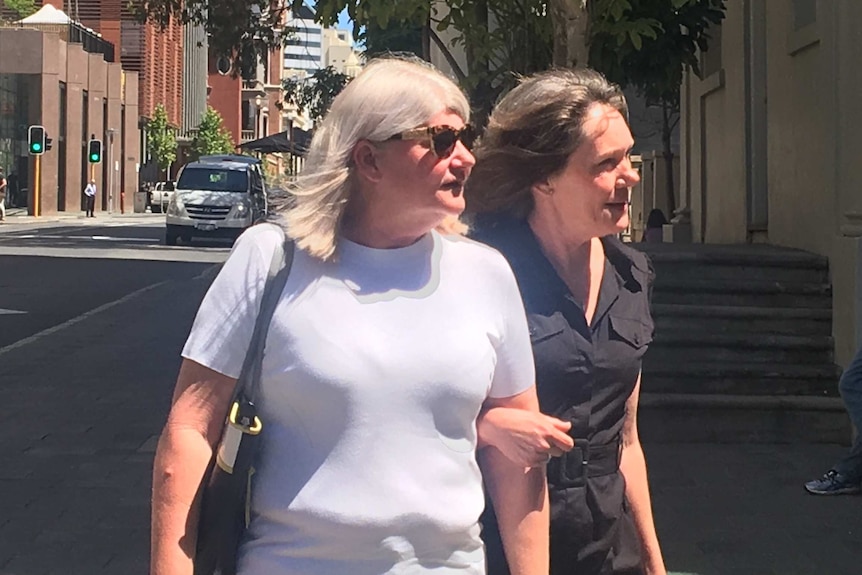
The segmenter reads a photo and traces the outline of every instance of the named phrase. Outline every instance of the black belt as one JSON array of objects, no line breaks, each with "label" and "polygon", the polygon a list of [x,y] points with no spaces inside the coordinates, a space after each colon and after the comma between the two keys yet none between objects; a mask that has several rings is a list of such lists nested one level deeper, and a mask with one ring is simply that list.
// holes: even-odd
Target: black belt
[{"label": "black belt", "polygon": [[585,478],[603,476],[616,473],[619,468],[622,447],[620,439],[618,438],[609,444],[590,445],[588,439],[575,439],[575,445],[573,449],[559,457],[552,458],[547,467],[548,480],[551,487],[564,488],[583,485]]}]

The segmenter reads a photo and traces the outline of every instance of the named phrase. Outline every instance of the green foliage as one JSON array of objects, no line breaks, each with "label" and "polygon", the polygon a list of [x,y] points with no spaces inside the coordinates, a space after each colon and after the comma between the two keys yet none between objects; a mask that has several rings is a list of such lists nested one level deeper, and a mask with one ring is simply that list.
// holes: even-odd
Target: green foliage
[{"label": "green foliage", "polygon": [[[419,34],[426,33],[441,52],[470,96],[474,106],[479,113],[479,124],[499,95],[514,84],[518,75],[526,75],[549,67],[552,60],[552,31],[545,0],[445,0],[445,6],[449,11],[435,12],[427,0],[317,0],[314,5],[318,21],[325,25],[334,24],[340,12],[346,9],[354,22],[357,40],[365,41],[367,31],[419,29]],[[444,31],[455,32],[455,45],[464,48],[469,68],[462,70],[439,34]],[[378,43],[374,50],[381,51],[385,48]]]},{"label": "green foliage", "polygon": [[290,7],[290,0],[275,0],[269,3],[252,0],[137,0],[126,4],[139,21],[150,21],[164,30],[172,21],[202,26],[207,33],[209,49],[217,56],[238,56],[241,63],[240,72],[254,68],[248,62],[265,61],[268,48],[277,46],[291,37],[290,31],[284,29],[282,22]]},{"label": "green foliage", "polygon": [[425,26],[420,24],[404,23],[400,25],[391,25],[386,28],[381,28],[375,23],[370,23],[360,31],[362,38],[356,41],[364,45],[366,58],[371,58],[388,52],[401,53],[412,53],[420,57],[425,57],[423,42],[423,31]]},{"label": "green foliage", "polygon": [[316,71],[311,77],[300,79],[289,79],[284,81],[284,100],[298,109],[302,113],[306,113],[311,120],[318,121],[327,113],[334,99],[343,89],[350,80],[347,76],[338,72],[332,67],[328,67]]},{"label": "green foliage", "polygon": [[191,145],[192,158],[195,159],[205,155],[222,154],[229,154],[234,153],[235,147],[230,135],[224,127],[222,118],[218,112],[208,105]]},{"label": "green foliage", "polygon": [[709,48],[709,28],[719,24],[724,17],[725,0],[590,0],[589,6],[591,22],[590,45],[590,64],[602,72],[611,80],[623,86],[633,86],[645,99],[648,105],[661,106],[663,152],[668,176],[666,180],[668,205],[672,211],[675,206],[671,141],[672,132],[679,119],[680,101],[680,90],[685,70],[690,69],[700,76],[698,56]]},{"label": "green foliage", "polygon": [[176,160],[177,150],[177,145],[175,133],[177,128],[169,123],[166,111],[163,105],[159,104],[155,109],[153,117],[147,123],[145,128],[147,135],[147,150],[149,154],[157,163],[161,170],[165,170]]},{"label": "green foliage", "polygon": [[2,0],[0,4],[4,4],[6,7],[14,12],[21,18],[25,18],[35,13],[39,7],[34,0]]},{"label": "green foliage", "polygon": [[591,20],[590,43],[590,64],[601,71],[612,80],[624,86],[635,86],[650,104],[673,104],[673,108],[678,108],[679,90],[685,69],[689,68],[699,74],[698,54],[708,48],[710,26],[719,24],[724,17],[725,0],[591,0],[589,5]]},{"label": "green foliage", "polygon": [[[334,25],[345,10],[354,23],[354,36],[359,43],[365,42],[367,31],[373,35],[396,30],[418,30],[422,52],[432,42],[438,47],[470,94],[474,104],[480,111],[487,111],[498,95],[513,84],[516,76],[548,68],[552,60],[552,26],[547,13],[547,0],[446,0],[438,4],[423,0],[317,0],[309,3],[315,11],[317,22],[326,25]],[[307,0],[273,0],[267,3],[256,0],[142,0],[132,5],[139,18],[167,26],[173,19],[202,25],[208,34],[210,48],[218,55],[238,56],[242,76],[266,56],[267,50],[284,42],[292,33],[282,25],[284,18],[291,10],[299,8]],[[444,30],[453,31],[466,52],[469,69],[462,70],[438,33]],[[431,7],[444,6],[449,13],[439,13]],[[374,49],[381,52],[385,47],[378,42]]]}]

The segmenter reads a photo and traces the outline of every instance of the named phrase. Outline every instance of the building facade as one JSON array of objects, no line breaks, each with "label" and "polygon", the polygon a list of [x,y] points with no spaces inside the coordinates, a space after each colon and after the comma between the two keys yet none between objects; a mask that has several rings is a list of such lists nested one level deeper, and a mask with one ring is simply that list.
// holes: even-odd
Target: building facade
[{"label": "building facade", "polygon": [[165,106],[170,122],[177,126],[182,125],[182,98],[184,55],[184,28],[181,23],[173,21],[162,32],[155,24],[139,22],[132,13],[128,2],[120,0],[43,0],[44,4],[53,3],[73,19],[101,34],[103,38],[115,46],[119,54],[119,61],[125,70],[137,72],[140,79],[139,88],[140,115],[150,119],[156,106],[161,103]]},{"label": "building facade", "polygon": [[681,134],[681,208],[676,216],[680,227],[688,227],[692,241],[716,243],[764,242],[807,250],[829,257],[833,288],[833,330],[837,362],[845,366],[862,341],[862,178],[856,141],[862,130],[862,109],[857,103],[862,90],[862,74],[857,63],[862,30],[862,3],[855,0],[728,0],[726,18],[715,34],[713,45],[703,57],[703,77],[688,75],[683,86]]},{"label": "building facade", "polygon": [[314,12],[307,6],[303,5],[300,9],[288,18],[285,25],[291,36],[285,41],[283,51],[283,69],[290,72],[284,77],[294,75],[307,76],[324,67],[323,28],[314,21]]},{"label": "building facade", "polygon": [[[12,207],[26,207],[32,215],[81,210],[83,206],[83,189],[89,179],[94,178],[98,186],[97,210],[118,211],[122,208],[130,210],[138,186],[137,171],[140,164],[138,116],[138,73],[123,71],[120,64],[105,61],[103,53],[86,52],[82,44],[65,42],[58,33],[29,28],[0,28],[0,162],[5,168],[11,189],[6,198]],[[35,183],[35,157],[28,155],[27,130],[28,125],[43,125],[52,141],[53,148],[40,157],[41,186],[37,205]],[[92,137],[104,141],[103,162],[90,165],[86,156],[87,141]]]}]

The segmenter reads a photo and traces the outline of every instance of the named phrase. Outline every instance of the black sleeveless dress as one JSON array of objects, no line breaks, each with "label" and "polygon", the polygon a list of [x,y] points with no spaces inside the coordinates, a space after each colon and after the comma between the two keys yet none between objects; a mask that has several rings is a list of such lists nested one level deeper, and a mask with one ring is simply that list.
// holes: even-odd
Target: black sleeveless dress
[{"label": "black sleeveless dress", "polygon": [[[527,222],[508,218],[484,217],[478,221],[473,237],[498,249],[508,260],[516,276],[526,308],[537,373],[537,389],[542,412],[572,422],[571,436],[575,439],[575,449],[547,464],[551,515],[551,575],[642,575],[640,543],[625,495],[625,481],[619,469],[621,434],[625,417],[625,404],[634,389],[644,353],[652,340],[653,324],[649,308],[649,290],[654,275],[647,257],[611,236],[601,238],[606,254],[605,270],[593,323],[587,326],[583,311],[543,253]],[[489,575],[509,575],[495,517],[489,503],[482,519]]]}]

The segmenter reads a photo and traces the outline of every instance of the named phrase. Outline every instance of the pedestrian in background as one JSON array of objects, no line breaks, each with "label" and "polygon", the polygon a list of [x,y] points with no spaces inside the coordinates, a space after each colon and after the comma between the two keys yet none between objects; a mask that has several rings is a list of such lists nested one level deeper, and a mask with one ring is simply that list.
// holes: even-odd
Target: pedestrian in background
[{"label": "pedestrian in background", "polygon": [[88,184],[85,188],[84,192],[85,196],[86,217],[94,217],[95,200],[97,192],[96,183],[94,179],[91,179]]},{"label": "pedestrian in background", "polygon": [[[285,290],[273,316],[262,367],[259,411],[263,423],[262,442],[251,485],[250,523],[239,552],[240,575],[318,574],[339,575],[483,575],[486,568],[479,521],[484,504],[482,475],[477,459],[476,419],[482,409],[499,405],[538,414],[533,364],[524,312],[512,272],[501,255],[478,243],[435,230],[442,225],[452,228],[464,207],[463,186],[474,164],[470,144],[469,105],[460,88],[430,65],[413,60],[387,59],[372,61],[338,96],[313,137],[304,170],[293,187],[293,200],[283,209],[284,227],[295,243],[295,255]],[[196,494],[220,432],[251,335],[269,265],[282,236],[274,225],[264,223],[243,234],[204,299],[185,347],[172,407],[158,447],[154,468],[152,575],[191,574],[198,512]],[[493,449],[481,453],[484,476],[490,486],[513,574],[548,575],[548,519],[544,467],[527,470]]]},{"label": "pedestrian in background", "polygon": [[834,465],[821,477],[805,483],[805,489],[811,494],[822,495],[859,494],[862,490],[862,423],[862,348],[860,348],[851,362],[840,378],[839,389],[851,421],[856,431],[856,436],[850,451],[845,457]]},{"label": "pedestrian in background", "polygon": [[6,179],[4,176],[4,172],[2,167],[0,167],[0,222],[5,222],[6,213],[6,209],[5,202],[8,190],[8,184]]},{"label": "pedestrian in background", "polygon": [[[642,360],[654,333],[648,298],[654,273],[646,256],[619,241],[617,235],[628,227],[628,191],[640,178],[629,157],[634,142],[628,123],[627,105],[621,90],[595,71],[579,69],[547,72],[527,78],[503,98],[493,111],[477,154],[477,163],[467,187],[468,211],[477,213],[474,236],[500,250],[513,267],[526,308],[536,366],[538,395],[543,416],[503,409],[489,410],[479,422],[480,441],[496,447],[523,465],[535,464],[538,458],[551,458],[547,466],[551,511],[550,543],[552,575],[662,575],[666,573],[653,520],[645,459],[636,427]],[[508,573],[494,516],[486,514],[483,533],[488,549],[489,575]]]},{"label": "pedestrian in background", "polygon": [[663,239],[663,226],[667,224],[667,220],[662,210],[658,208],[654,208],[649,212],[643,236],[642,241],[648,243],[662,243]]}]

